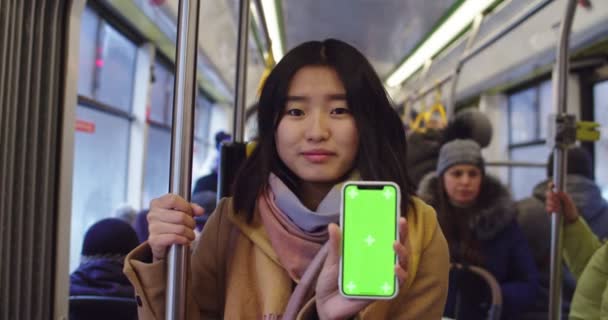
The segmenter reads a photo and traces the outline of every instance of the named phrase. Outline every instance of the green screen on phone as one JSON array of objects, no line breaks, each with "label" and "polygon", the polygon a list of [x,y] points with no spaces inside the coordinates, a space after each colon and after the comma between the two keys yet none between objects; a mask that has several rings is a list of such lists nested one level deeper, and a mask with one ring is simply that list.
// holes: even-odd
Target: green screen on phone
[{"label": "green screen on phone", "polygon": [[347,296],[378,297],[392,297],[395,293],[395,278],[394,267],[396,263],[396,256],[393,248],[393,244],[397,237],[398,191],[394,185],[355,185],[349,184],[344,188],[342,221],[343,225],[341,285],[342,293]]}]

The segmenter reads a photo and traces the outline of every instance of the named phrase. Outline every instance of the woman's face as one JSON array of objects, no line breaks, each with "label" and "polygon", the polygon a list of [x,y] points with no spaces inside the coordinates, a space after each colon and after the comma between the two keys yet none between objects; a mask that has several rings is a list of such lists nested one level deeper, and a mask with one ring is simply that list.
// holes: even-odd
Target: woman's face
[{"label": "woman's face", "polygon": [[481,170],[476,166],[465,164],[460,165],[455,165],[446,170],[446,171],[443,175],[443,183],[447,194],[451,201],[457,204],[464,205],[468,205],[474,203],[478,196],[479,195],[482,176]]},{"label": "woman's face", "polygon": [[357,152],[359,139],[355,121],[346,100],[346,91],[337,73],[332,68],[321,66],[310,66],[300,69],[291,80],[283,113],[276,132],[276,147],[280,158],[287,167],[304,182],[313,183],[335,183],[352,168]]}]

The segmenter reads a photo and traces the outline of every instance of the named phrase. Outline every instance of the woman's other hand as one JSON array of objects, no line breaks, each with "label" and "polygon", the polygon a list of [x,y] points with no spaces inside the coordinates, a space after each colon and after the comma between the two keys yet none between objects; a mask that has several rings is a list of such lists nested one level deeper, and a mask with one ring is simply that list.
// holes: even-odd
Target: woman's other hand
[{"label": "woman's other hand", "polygon": [[[316,287],[316,305],[319,318],[323,320],[330,319],[343,319],[351,317],[361,311],[368,305],[374,301],[369,299],[350,299],[345,297],[340,294],[338,284],[341,239],[342,235],[338,226],[332,223],[328,226],[330,246],[327,258],[319,276]],[[400,285],[404,283],[407,278],[407,273],[409,262],[410,249],[406,218],[399,218],[400,237],[400,241],[395,241],[393,247],[398,257],[398,263],[395,267],[395,271]]]},{"label": "woman's other hand", "polygon": [[570,224],[574,222],[578,219],[579,215],[578,211],[571,198],[568,193],[562,192],[553,192],[554,186],[550,181],[547,190],[545,194],[546,198],[545,204],[547,213],[559,212],[564,215],[564,220],[566,224]]},{"label": "woman's other hand", "polygon": [[174,194],[167,194],[151,201],[150,210],[147,216],[149,232],[148,242],[152,250],[154,261],[165,259],[168,247],[174,244],[189,245],[195,238],[195,234],[193,230],[196,224],[193,216],[199,216],[204,214],[204,209],[193,203],[189,203],[181,197]]}]

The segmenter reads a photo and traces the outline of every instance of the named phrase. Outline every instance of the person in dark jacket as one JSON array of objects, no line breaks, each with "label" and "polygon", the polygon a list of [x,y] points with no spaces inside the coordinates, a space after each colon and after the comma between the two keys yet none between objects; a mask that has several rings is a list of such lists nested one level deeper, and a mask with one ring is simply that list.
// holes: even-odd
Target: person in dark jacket
[{"label": "person in dark jacket", "polygon": [[[538,293],[538,273],[528,244],[515,219],[516,215],[515,205],[508,191],[497,179],[485,174],[484,162],[479,145],[475,141],[457,139],[446,144],[441,148],[435,173],[428,174],[421,183],[418,193],[422,199],[436,209],[439,222],[448,242],[452,262],[479,266],[489,271],[500,285],[503,298],[502,319],[519,319],[519,315],[531,306]],[[462,305],[460,309],[459,315],[466,314],[466,319],[485,319],[482,308],[472,305]],[[453,316],[456,300],[454,282],[451,278],[448,300],[446,307],[446,316]]]},{"label": "person in dark jacket", "polygon": [[428,128],[422,132],[412,132],[407,135],[408,152],[406,161],[411,179],[415,186],[419,185],[424,176],[435,170],[441,146],[446,143],[456,139],[471,139],[478,143],[482,148],[486,147],[490,143],[492,135],[492,126],[486,115],[476,109],[470,108],[456,114],[454,118],[449,122],[445,128]]},{"label": "person in dark jacket", "polygon": [[[547,187],[553,174],[553,158],[551,154],[547,171],[547,180],[538,183],[535,187],[531,196],[522,200],[517,203],[518,211],[518,221],[532,249],[541,277],[541,292],[535,304],[533,315],[528,315],[527,319],[546,319],[548,312],[549,289],[550,279],[550,251],[551,221],[545,210],[545,204]],[[567,166],[566,189],[571,196],[578,210],[595,235],[601,239],[608,237],[608,203],[602,196],[600,189],[593,180],[593,168],[590,154],[583,148],[578,146],[569,149],[567,157]],[[562,285],[562,313],[565,319],[568,315],[569,307],[576,285],[576,281],[567,268],[563,268],[564,277]]]},{"label": "person in dark jacket", "polygon": [[[194,188],[192,192],[194,194],[198,193],[202,191],[211,191],[217,193],[218,183],[218,167],[219,165],[216,160],[216,163],[209,174],[202,177],[197,180],[195,184]],[[215,134],[215,143],[216,149],[219,153],[221,146],[221,142],[228,141],[232,138],[229,134],[223,131],[221,131]],[[219,160],[219,154],[217,158]]]},{"label": "person in dark jacket", "polygon": [[85,235],[82,251],[81,262],[79,266],[70,276],[70,296],[105,296],[134,298],[134,289],[122,271],[126,255],[140,244],[135,232],[129,224],[119,219],[110,218],[99,221],[89,228]]}]

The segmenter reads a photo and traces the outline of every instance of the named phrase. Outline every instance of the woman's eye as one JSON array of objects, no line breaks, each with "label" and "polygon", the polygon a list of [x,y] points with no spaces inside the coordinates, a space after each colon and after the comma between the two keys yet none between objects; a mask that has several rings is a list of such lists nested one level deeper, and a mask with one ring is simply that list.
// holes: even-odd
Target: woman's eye
[{"label": "woman's eye", "polygon": [[288,109],[285,113],[286,115],[293,116],[303,116],[304,114],[304,113],[301,109],[293,108],[292,109]]},{"label": "woman's eye", "polygon": [[335,108],[331,110],[331,114],[340,115],[347,114],[351,114],[351,112],[348,108],[344,108],[340,107],[341,108]]}]

